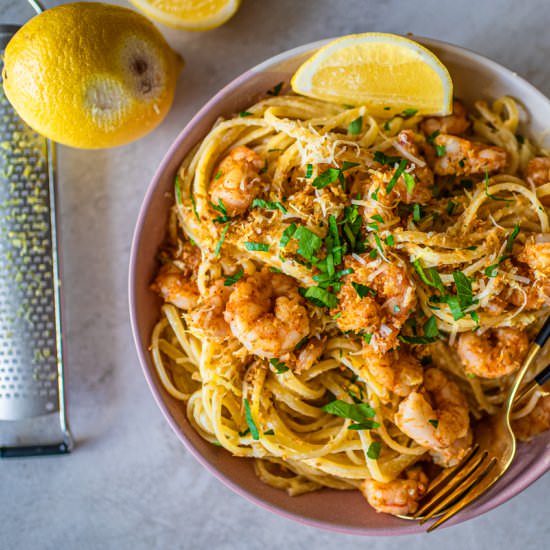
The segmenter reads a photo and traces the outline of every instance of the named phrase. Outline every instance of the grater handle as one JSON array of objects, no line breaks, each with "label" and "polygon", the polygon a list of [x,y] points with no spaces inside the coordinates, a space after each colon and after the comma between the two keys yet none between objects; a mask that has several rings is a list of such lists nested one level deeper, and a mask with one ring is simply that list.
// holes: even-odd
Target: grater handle
[{"label": "grater handle", "polygon": [[65,442],[55,444],[47,445],[15,446],[0,447],[0,458],[6,458],[33,457],[49,455],[57,455],[70,453],[70,446]]}]

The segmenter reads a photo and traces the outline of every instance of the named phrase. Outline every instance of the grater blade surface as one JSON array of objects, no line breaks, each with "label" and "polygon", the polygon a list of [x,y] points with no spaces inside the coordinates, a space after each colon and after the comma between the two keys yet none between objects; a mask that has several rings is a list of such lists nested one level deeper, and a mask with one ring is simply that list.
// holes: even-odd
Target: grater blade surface
[{"label": "grater blade surface", "polygon": [[[60,302],[55,214],[54,145],[30,129],[17,115],[5,97],[0,76],[0,420],[17,420],[60,412],[61,429],[67,434],[63,388],[63,375]],[[3,70],[3,55],[5,46],[18,27],[9,25],[0,25],[0,70]]]}]

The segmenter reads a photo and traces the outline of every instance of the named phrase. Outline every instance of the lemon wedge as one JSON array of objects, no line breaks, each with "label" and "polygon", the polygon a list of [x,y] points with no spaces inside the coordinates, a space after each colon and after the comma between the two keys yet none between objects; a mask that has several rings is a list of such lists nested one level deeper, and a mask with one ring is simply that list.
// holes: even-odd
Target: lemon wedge
[{"label": "lemon wedge", "polygon": [[132,4],[156,21],[170,27],[193,31],[202,31],[215,28],[223,24],[233,16],[239,8],[240,0],[129,0]]},{"label": "lemon wedge", "polygon": [[291,81],[292,88],[296,93],[336,103],[367,106],[370,114],[386,119],[402,112],[426,115],[446,115],[452,112],[453,85],[448,70],[431,51],[412,40],[397,35],[381,33],[366,33],[346,36],[335,40],[320,49],[298,69]]}]

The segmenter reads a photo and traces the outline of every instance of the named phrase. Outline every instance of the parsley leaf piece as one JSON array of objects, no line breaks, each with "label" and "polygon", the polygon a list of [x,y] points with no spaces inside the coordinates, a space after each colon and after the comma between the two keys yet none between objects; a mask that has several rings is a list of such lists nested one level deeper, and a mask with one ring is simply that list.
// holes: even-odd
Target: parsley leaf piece
[{"label": "parsley leaf piece", "polygon": [[268,360],[270,361],[269,362],[276,370],[276,374],[281,374],[288,371],[289,367],[283,362],[276,358],[272,358]]},{"label": "parsley leaf piece", "polygon": [[479,326],[480,321],[478,313],[476,311],[472,311],[471,313],[470,311],[470,315],[473,321]]},{"label": "parsley leaf piece", "polygon": [[367,286],[356,282],[352,280],[352,285],[359,297],[362,298],[367,297],[370,293],[374,296],[376,295],[376,291],[370,287]]},{"label": "parsley leaf piece", "polygon": [[437,419],[429,419],[428,421],[433,427],[437,429],[439,422]]},{"label": "parsley leaf piece", "polygon": [[403,172],[403,176],[407,189],[407,190],[410,194],[412,192],[414,188],[416,183],[413,175],[407,172]]},{"label": "parsley leaf piece", "polygon": [[220,238],[215,248],[215,256],[218,256],[220,252],[222,246],[225,239],[226,234],[229,228],[229,223],[225,223],[227,224],[223,227],[220,237]]},{"label": "parsley leaf piece", "polygon": [[344,171],[348,170],[352,168],[360,165],[360,163],[345,161],[344,160],[341,170]]},{"label": "parsley leaf piece", "polygon": [[275,435],[275,433],[273,429],[270,429],[266,431],[265,430],[264,435],[265,435],[272,436],[270,435]]},{"label": "parsley leaf piece", "polygon": [[283,271],[279,268],[271,266],[270,265],[269,271],[273,273],[283,273]]},{"label": "parsley leaf piece", "polygon": [[373,334],[371,333],[363,333],[362,336],[363,340],[368,344],[370,344],[371,340],[372,340]]},{"label": "parsley leaf piece", "polygon": [[412,108],[406,108],[401,114],[402,117],[405,118],[409,118],[415,115],[418,111],[418,109]]},{"label": "parsley leaf piece", "polygon": [[435,130],[435,131],[428,136],[427,136],[426,140],[429,144],[434,145],[435,145],[434,141],[436,137],[440,134],[440,130]]},{"label": "parsley leaf piece", "polygon": [[335,308],[338,304],[338,300],[336,295],[324,289],[319,286],[313,286],[306,289],[300,288],[299,291],[302,296],[310,301],[316,305],[320,307],[324,307]]},{"label": "parsley leaf piece", "polygon": [[215,174],[214,179],[214,180],[218,180],[223,175],[221,171],[219,171]]},{"label": "parsley leaf piece", "polygon": [[374,460],[379,458],[381,450],[381,446],[382,446],[380,442],[372,441],[374,442],[371,442],[367,451],[367,457]]},{"label": "parsley leaf piece", "polygon": [[407,159],[402,159],[399,164],[392,177],[386,187],[386,194],[390,193],[396,184],[399,178],[404,171],[407,165]]},{"label": "parsley leaf piece", "polygon": [[413,206],[413,220],[417,222],[419,222],[421,220],[422,216],[421,207],[419,203],[415,203]]},{"label": "parsley leaf piece", "polygon": [[252,251],[257,251],[268,252],[269,250],[269,245],[265,243],[257,242],[245,242],[244,245],[247,250]]},{"label": "parsley leaf piece", "polygon": [[280,240],[279,245],[281,248],[285,248],[296,231],[297,227],[296,224],[293,223],[285,229]]},{"label": "parsley leaf piece", "polygon": [[174,186],[175,184],[175,196],[177,204],[181,204],[182,201],[181,194],[180,178],[178,174],[177,176],[176,174]]},{"label": "parsley leaf piece", "polygon": [[395,243],[393,235],[389,234],[385,239],[386,244],[389,246],[394,246]]},{"label": "parsley leaf piece", "polygon": [[306,172],[305,177],[309,179],[310,178],[311,178],[313,171],[313,165],[311,164],[307,164],[306,168]]},{"label": "parsley leaf piece", "polygon": [[245,118],[243,117],[253,116],[253,113],[246,111],[242,111],[239,113],[239,117]]},{"label": "parsley leaf piece", "polygon": [[230,286],[241,279],[242,278],[244,274],[244,270],[241,268],[235,275],[227,277],[224,282],[224,286]]},{"label": "parsley leaf piece", "polygon": [[460,319],[464,317],[464,314],[460,305],[458,297],[449,295],[445,297],[442,301],[448,305],[451,311],[452,316],[455,321]]},{"label": "parsley leaf piece", "polygon": [[431,338],[436,338],[440,336],[436,318],[433,314],[426,322],[423,326],[424,333],[426,337]]},{"label": "parsley leaf piece", "polygon": [[341,400],[335,400],[321,407],[324,412],[344,418],[348,418],[355,421],[355,422],[362,423],[372,418],[376,415],[376,411],[367,404],[366,403],[356,404],[351,404]]},{"label": "parsley leaf piece", "polygon": [[264,208],[270,210],[280,210],[283,214],[287,214],[287,210],[281,202],[277,201],[273,202],[274,201],[266,201],[262,199],[254,198],[252,205],[253,208],[256,207]]},{"label": "parsley leaf piece", "polygon": [[435,148],[437,157],[443,157],[446,153],[446,147],[443,145],[435,144]]},{"label": "parsley leaf piece", "polygon": [[337,168],[329,168],[314,179],[312,184],[316,189],[321,189],[339,180],[341,174],[341,170]]},{"label": "parsley leaf piece", "polygon": [[452,274],[457,290],[457,295],[459,304],[462,311],[475,303],[474,298],[473,300],[472,286],[470,278],[460,271],[454,271]]},{"label": "parsley leaf piece", "polygon": [[376,215],[372,215],[371,218],[372,219],[379,222],[383,224],[385,223],[384,220],[380,214],[374,214]]},{"label": "parsley leaf piece", "polygon": [[245,412],[245,416],[246,422],[254,440],[258,440],[260,438],[258,429],[253,419],[248,399],[245,398],[244,401]]},{"label": "parsley leaf piece", "polygon": [[347,429],[350,430],[369,430],[374,429],[380,427],[380,425],[377,421],[368,420],[366,421],[349,425]]},{"label": "parsley leaf piece", "polygon": [[389,156],[384,153],[380,151],[376,151],[374,154],[374,160],[379,163],[383,165],[394,165],[398,163],[402,160],[401,157],[393,156]]},{"label": "parsley leaf piece", "polygon": [[519,144],[521,145],[524,144],[525,140],[524,136],[518,134],[515,136],[518,143]]},{"label": "parsley leaf piece", "polygon": [[192,209],[197,220],[200,222],[200,218],[198,214],[196,206],[196,202],[195,198],[193,194],[191,194],[191,197]]},{"label": "parsley leaf piece", "polygon": [[512,232],[511,232],[507,238],[507,242],[505,250],[508,253],[512,252],[513,242],[519,233],[520,232],[520,228],[519,224],[516,224]]},{"label": "parsley leaf piece", "polygon": [[299,343],[295,346],[294,351],[298,351],[304,347],[307,343],[309,339],[309,336],[305,336]]},{"label": "parsley leaf piece", "polygon": [[280,82],[271,89],[267,91],[267,95],[273,96],[277,96],[280,94],[283,84],[283,82]]},{"label": "parsley leaf piece", "polygon": [[304,226],[299,226],[294,233],[293,237],[298,241],[299,245],[297,252],[299,254],[306,259],[312,261],[314,254],[322,247],[322,239]]},{"label": "parsley leaf piece", "polygon": [[489,177],[487,169],[485,172],[484,182],[485,188],[485,194],[490,198],[497,201],[508,202],[513,202],[512,199],[508,199],[500,197],[498,197],[489,193],[488,189],[489,185]]},{"label": "parsley leaf piece", "polygon": [[246,429],[238,432],[239,436],[243,437],[247,435],[249,432],[250,434],[250,429],[248,428]]},{"label": "parsley leaf piece", "polygon": [[361,133],[363,121],[363,117],[359,116],[351,122],[348,126],[347,130],[350,135],[357,135]]}]

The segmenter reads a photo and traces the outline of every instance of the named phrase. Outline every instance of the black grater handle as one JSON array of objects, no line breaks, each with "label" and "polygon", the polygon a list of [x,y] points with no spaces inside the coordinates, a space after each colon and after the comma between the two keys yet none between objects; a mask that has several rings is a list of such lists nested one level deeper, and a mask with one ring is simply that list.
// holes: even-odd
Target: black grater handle
[{"label": "black grater handle", "polygon": [[31,457],[50,455],[57,455],[70,453],[70,449],[66,442],[62,442],[57,444],[45,445],[17,446],[10,446],[0,447],[0,458],[8,458]]}]

